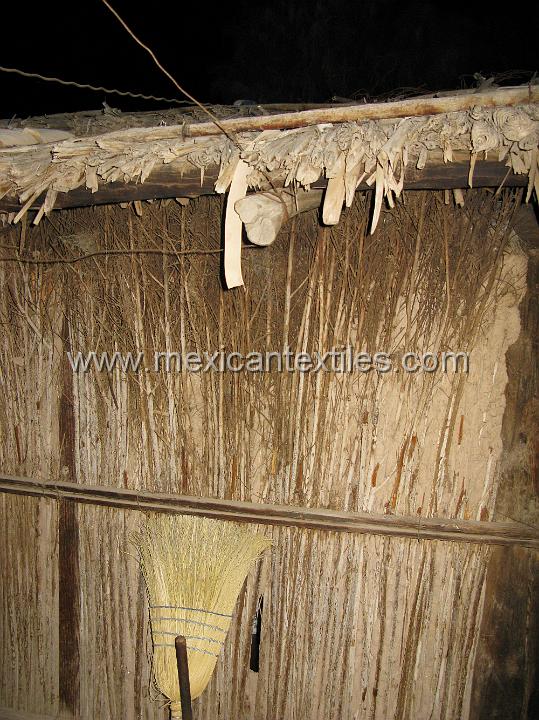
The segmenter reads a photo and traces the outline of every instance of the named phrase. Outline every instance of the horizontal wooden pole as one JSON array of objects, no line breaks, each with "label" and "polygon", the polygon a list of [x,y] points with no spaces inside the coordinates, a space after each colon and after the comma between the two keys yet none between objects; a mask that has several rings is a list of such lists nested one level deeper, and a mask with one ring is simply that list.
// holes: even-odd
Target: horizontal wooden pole
[{"label": "horizontal wooden pole", "polygon": [[[215,183],[220,169],[216,166],[207,169],[201,185],[199,170],[181,175],[173,163],[158,166],[143,183],[102,183],[94,194],[83,186],[66,193],[59,193],[54,208],[84,207],[96,205],[180,197],[194,197],[211,194],[215,194]],[[466,189],[468,185],[469,153],[460,152],[454,154],[454,162],[445,163],[440,159],[430,159],[424,169],[420,170],[410,164],[406,170],[404,189],[412,190]],[[473,187],[497,187],[503,182],[504,187],[524,187],[528,181],[527,174],[515,175],[501,162],[492,159],[476,161],[473,178]],[[20,210],[21,206],[17,198],[6,196],[0,200],[0,212],[11,212]],[[321,178],[311,186],[320,189],[327,185],[326,178]],[[44,196],[36,200],[31,209],[38,210],[41,206]],[[363,181],[358,190],[373,190]],[[282,185],[282,178],[275,178],[275,187]]]},{"label": "horizontal wooden pole", "polygon": [[361,121],[426,116],[468,110],[476,106],[487,107],[513,106],[519,104],[539,102],[539,85],[497,88],[471,93],[463,93],[435,98],[431,97],[420,97],[397,101],[365,104],[348,105],[337,107],[307,110],[298,112],[220,120],[220,128],[212,122],[190,124],[185,130],[185,134],[193,137],[197,137],[221,134],[221,128],[230,133],[271,129],[289,129],[327,123],[359,122]]},{"label": "horizontal wooden pole", "polygon": [[340,532],[372,534],[420,539],[456,541],[500,545],[516,545],[539,549],[539,531],[524,525],[512,522],[508,523],[389,515],[382,515],[325,509],[256,503],[168,494],[104,486],[87,486],[69,482],[39,481],[28,478],[0,474],[0,491],[20,495],[59,499],[67,498],[82,503],[134,510],[195,515],[239,522],[264,524]]}]

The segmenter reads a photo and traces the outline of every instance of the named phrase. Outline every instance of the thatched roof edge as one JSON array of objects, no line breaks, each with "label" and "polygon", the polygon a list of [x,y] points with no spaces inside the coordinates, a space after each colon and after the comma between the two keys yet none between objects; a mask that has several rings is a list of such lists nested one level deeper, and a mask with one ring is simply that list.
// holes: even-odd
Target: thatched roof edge
[{"label": "thatched roof edge", "polygon": [[[143,183],[158,166],[170,164],[179,175],[198,169],[202,178],[209,168],[219,167],[219,176],[215,186],[216,193],[227,191],[240,159],[250,167],[247,182],[250,189],[265,189],[271,185],[310,187],[321,175],[329,179],[325,200],[338,208],[337,219],[344,201],[348,206],[360,182],[364,181],[376,188],[376,204],[373,222],[375,228],[383,197],[391,204],[402,192],[406,170],[411,164],[420,169],[435,155],[441,154],[445,163],[452,162],[454,152],[466,151],[470,158],[469,184],[473,185],[473,168],[477,157],[494,157],[514,173],[528,175],[528,200],[534,188],[539,195],[538,149],[539,145],[539,99],[534,88],[533,102],[514,106],[498,106],[508,94],[494,91],[492,107],[474,105],[468,94],[463,110],[435,114],[314,124],[286,129],[273,129],[194,137],[192,128],[201,128],[203,124],[192,126],[188,136],[180,126],[127,129],[85,138],[69,138],[52,143],[28,145],[0,149],[0,196],[16,196],[23,207],[8,219],[16,223],[42,195],[44,200],[34,222],[52,210],[58,195],[85,186],[93,192],[109,182]],[[302,113],[332,112],[336,107],[319,111],[306,111]]]}]

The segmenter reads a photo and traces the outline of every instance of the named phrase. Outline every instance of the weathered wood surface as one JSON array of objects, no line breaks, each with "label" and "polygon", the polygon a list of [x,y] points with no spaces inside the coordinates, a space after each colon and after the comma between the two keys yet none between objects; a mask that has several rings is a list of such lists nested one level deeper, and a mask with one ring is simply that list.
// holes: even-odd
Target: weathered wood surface
[{"label": "weathered wood surface", "polygon": [[[218,167],[206,172],[203,182],[200,181],[200,172],[194,171],[190,174],[180,175],[172,164],[159,166],[143,184],[115,182],[104,184],[94,193],[84,187],[78,188],[67,193],[60,193],[55,204],[55,208],[59,209],[71,207],[79,207],[144,200],[161,199],[179,197],[195,197],[215,193],[214,186],[218,176]],[[16,198],[6,196],[0,202],[0,211],[7,212],[20,210],[21,206]],[[44,197],[37,199],[32,208],[36,210],[40,208]]]},{"label": "weathered wood surface", "polygon": [[235,209],[244,224],[247,236],[251,243],[260,246],[267,246],[274,242],[284,223],[302,212],[319,208],[324,194],[322,190],[311,190],[307,192],[298,192],[293,188],[253,193],[235,203]]},{"label": "weathered wood surface", "polygon": [[[52,129],[71,133],[77,137],[86,137],[107,132],[136,128],[150,128],[160,126],[180,126],[185,123],[190,123],[208,120],[207,114],[198,107],[187,104],[183,107],[169,108],[155,111],[123,112],[115,107],[112,112],[104,112],[103,109],[25,117],[18,118],[0,119],[0,128],[9,129],[13,128]],[[344,106],[341,102],[335,103],[284,103],[244,106],[207,105],[208,109],[221,120],[237,117],[245,118],[256,115],[300,112],[300,111]],[[348,105],[358,104],[351,100]]]},{"label": "weathered wood surface", "polygon": [[[432,115],[471,109],[476,106],[489,107],[511,106],[539,101],[539,85],[531,85],[527,87],[500,88],[469,94],[457,94],[453,96],[417,98],[392,102],[367,104],[312,110],[287,114],[238,119],[223,120],[220,124],[227,132],[240,132],[250,130],[283,129],[295,128],[324,123],[336,123]],[[188,132],[193,137],[198,137],[219,134],[223,131],[213,123],[207,122],[189,126]]]},{"label": "weathered wood surface", "polygon": [[[207,169],[201,182],[200,171],[180,174],[173,163],[158,166],[143,183],[101,183],[99,189],[94,193],[82,186],[67,193],[59,193],[55,205],[56,209],[128,202],[136,200],[151,200],[181,197],[191,198],[215,193],[215,184],[219,171],[218,167]],[[468,187],[469,157],[466,153],[455,153],[455,162],[443,163],[440,159],[429,163],[422,171],[411,165],[407,168],[404,188],[411,190],[464,189]],[[477,159],[474,170],[473,183],[475,188],[488,187],[498,188],[502,183],[504,187],[525,187],[528,181],[527,175],[514,175],[503,163],[492,159],[484,160]],[[0,199],[0,212],[17,212],[21,207],[17,198],[6,196]],[[312,189],[325,188],[328,182],[324,177],[312,184]],[[45,197],[40,195],[32,206],[32,210],[39,210]],[[359,186],[357,190],[373,190],[364,180]],[[276,185],[282,184],[282,178],[275,178]]]},{"label": "weathered wood surface", "polygon": [[40,481],[33,479],[0,475],[0,492],[4,492],[37,497],[56,498],[61,503],[73,501],[81,503],[134,510],[199,515],[207,517],[241,522],[288,526],[339,532],[373,534],[397,537],[506,545],[515,545],[539,549],[539,532],[531,527],[513,522],[491,522],[429,517],[425,518],[345,512],[322,508],[299,507],[186,496],[115,487],[79,485],[62,481]]}]

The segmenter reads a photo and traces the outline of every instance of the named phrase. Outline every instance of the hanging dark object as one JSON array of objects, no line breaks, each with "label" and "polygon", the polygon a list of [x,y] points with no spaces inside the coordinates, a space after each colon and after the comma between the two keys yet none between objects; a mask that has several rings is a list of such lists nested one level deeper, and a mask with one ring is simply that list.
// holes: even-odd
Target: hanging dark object
[{"label": "hanging dark object", "polygon": [[250,665],[250,669],[255,672],[259,672],[259,655],[261,632],[263,605],[263,596],[260,596],[258,602],[256,611],[253,619],[251,637]]}]

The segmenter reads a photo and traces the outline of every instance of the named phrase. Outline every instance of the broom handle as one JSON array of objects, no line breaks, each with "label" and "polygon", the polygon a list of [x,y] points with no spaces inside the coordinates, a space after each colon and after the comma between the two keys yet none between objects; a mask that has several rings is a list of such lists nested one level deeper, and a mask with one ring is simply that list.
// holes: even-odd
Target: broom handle
[{"label": "broom handle", "polygon": [[186,640],[184,636],[178,635],[175,639],[175,644],[177,665],[180,691],[180,696],[182,716],[182,720],[193,720],[191,701],[190,685],[189,676]]}]

